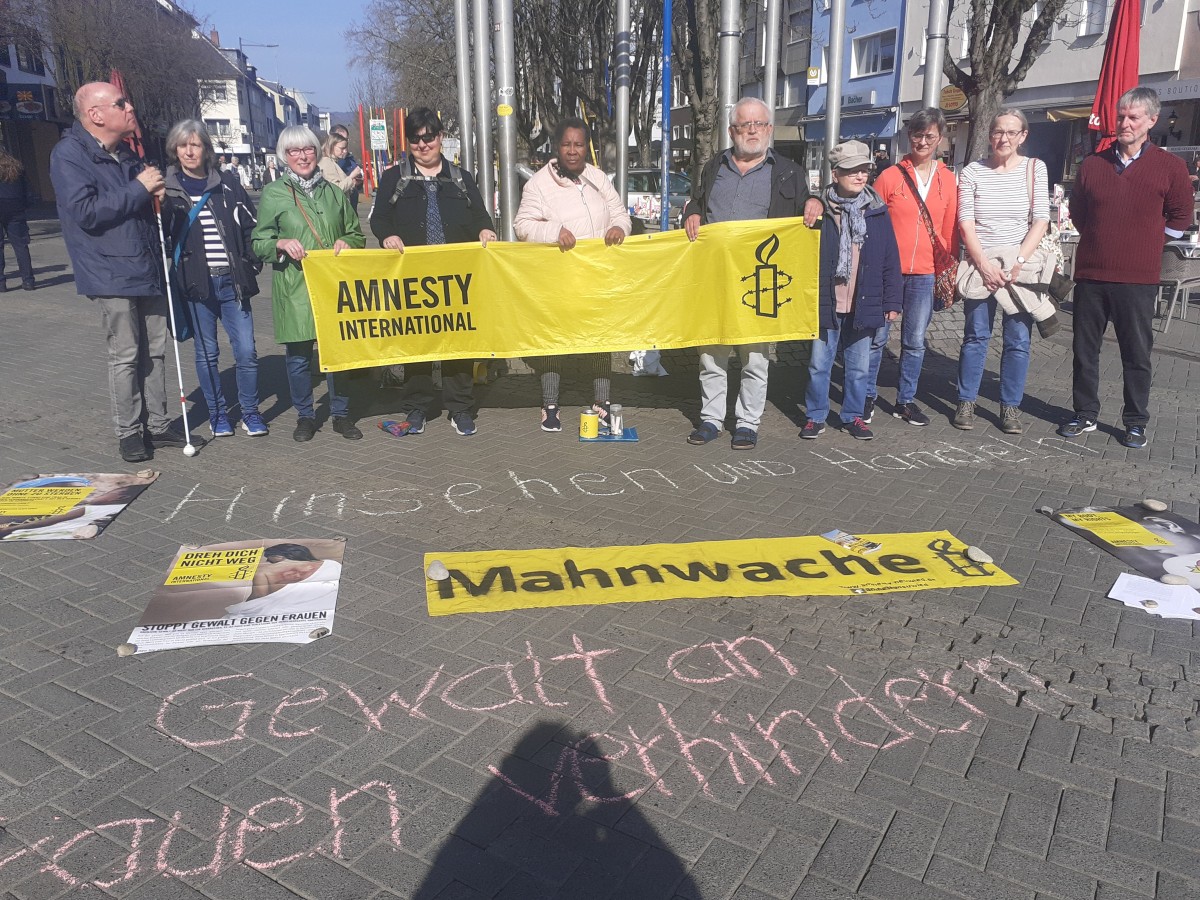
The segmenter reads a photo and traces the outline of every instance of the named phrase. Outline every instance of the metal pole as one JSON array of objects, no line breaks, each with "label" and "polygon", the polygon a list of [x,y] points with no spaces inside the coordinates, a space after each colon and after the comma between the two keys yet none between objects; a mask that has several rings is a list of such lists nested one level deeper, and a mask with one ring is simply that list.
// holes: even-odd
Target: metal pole
[{"label": "metal pole", "polygon": [[[763,99],[772,110],[776,110],[777,83],[779,68],[780,38],[782,6],[781,0],[766,0],[765,47],[764,62]],[[774,139],[772,131],[772,144]]]},{"label": "metal pole", "polygon": [[662,117],[661,133],[660,190],[660,230],[665,232],[669,229],[670,205],[671,120],[672,92],[672,69],[671,65],[673,17],[672,0],[664,0],[662,54],[663,52],[661,97]]},{"label": "metal pole", "polygon": [[500,237],[507,242],[515,240],[513,222],[520,196],[520,188],[515,168],[517,160],[517,137],[515,115],[515,65],[513,0],[496,0],[494,6],[495,28],[495,47],[500,176]]},{"label": "metal pole", "polygon": [[457,81],[459,114],[460,152],[459,161],[462,168],[469,172],[474,170],[474,148],[471,136],[472,108],[471,62],[470,53],[470,13],[467,0],[454,0],[457,67]]},{"label": "metal pole", "polygon": [[490,214],[494,212],[494,195],[495,183],[493,169],[491,98],[491,56],[488,30],[491,18],[488,0],[472,0],[473,32],[475,61],[475,125],[477,182]]},{"label": "metal pole", "polygon": [[630,129],[631,49],[630,27],[631,23],[630,0],[617,0],[615,29],[614,106],[616,153],[616,168],[614,184],[624,206],[628,206],[627,182],[629,154],[628,139]]},{"label": "metal pole", "polygon": [[831,180],[831,172],[828,155],[835,145],[840,142],[840,127],[842,95],[842,76],[845,34],[845,0],[831,0],[829,32],[826,115],[826,133],[824,145],[825,154],[822,160],[822,184],[828,184]]},{"label": "metal pole", "polygon": [[739,0],[721,0],[719,29],[718,96],[720,107],[720,121],[715,124],[721,140],[721,149],[728,149],[732,143],[728,128],[730,114],[738,99],[739,91],[739,74],[740,46],[742,35],[741,8]]},{"label": "metal pole", "polygon": [[947,48],[949,0],[931,0],[927,30],[925,64],[922,97],[922,108],[936,108],[940,106],[939,100],[943,73],[943,60]]}]

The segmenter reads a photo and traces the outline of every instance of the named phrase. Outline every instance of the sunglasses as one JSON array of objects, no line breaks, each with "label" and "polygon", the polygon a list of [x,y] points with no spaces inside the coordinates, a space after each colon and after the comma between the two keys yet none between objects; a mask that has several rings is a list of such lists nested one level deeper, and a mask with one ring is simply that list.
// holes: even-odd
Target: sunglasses
[{"label": "sunglasses", "polygon": [[415,135],[409,135],[409,142],[413,144],[431,144],[436,141],[440,134],[440,132],[434,132]]},{"label": "sunglasses", "polygon": [[110,104],[102,104],[89,107],[89,109],[115,107],[124,110],[133,106],[132,101],[126,97],[119,97]]}]

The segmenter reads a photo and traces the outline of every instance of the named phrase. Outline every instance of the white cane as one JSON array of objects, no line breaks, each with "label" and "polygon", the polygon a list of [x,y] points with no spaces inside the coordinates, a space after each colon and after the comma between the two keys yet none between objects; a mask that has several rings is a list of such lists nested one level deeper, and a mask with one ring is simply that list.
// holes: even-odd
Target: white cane
[{"label": "white cane", "polygon": [[178,334],[174,308],[168,256],[166,246],[160,201],[156,198],[154,203],[162,256],[171,331],[171,340],[175,358],[184,431],[187,442],[183,450],[184,456],[191,457],[197,453],[197,448],[192,444],[187,414],[186,399],[182,378],[182,371],[176,336]]}]

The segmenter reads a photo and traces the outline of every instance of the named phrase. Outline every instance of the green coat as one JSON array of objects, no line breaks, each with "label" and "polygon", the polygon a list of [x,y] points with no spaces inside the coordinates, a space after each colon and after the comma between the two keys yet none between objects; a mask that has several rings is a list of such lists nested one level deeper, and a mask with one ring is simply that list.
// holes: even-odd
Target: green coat
[{"label": "green coat", "polygon": [[[283,239],[298,239],[307,250],[332,249],[335,240],[341,239],[353,248],[365,248],[365,240],[357,213],[351,206],[344,192],[325,181],[319,182],[312,198],[293,186],[285,175],[264,187],[259,206],[258,221],[252,236],[253,249],[256,255],[273,268],[272,289],[273,318],[276,341],[282,343],[314,340],[316,336],[311,304],[301,264],[277,250],[276,241]],[[322,239],[319,243],[309,225],[309,220]],[[303,207],[307,220],[301,212],[297,204]]]}]

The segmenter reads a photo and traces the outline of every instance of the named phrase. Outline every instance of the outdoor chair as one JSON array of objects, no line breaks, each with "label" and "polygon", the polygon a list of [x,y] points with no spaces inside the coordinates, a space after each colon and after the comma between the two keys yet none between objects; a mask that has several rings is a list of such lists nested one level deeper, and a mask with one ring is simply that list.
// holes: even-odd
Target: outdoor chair
[{"label": "outdoor chair", "polygon": [[1187,258],[1180,247],[1166,245],[1163,251],[1162,270],[1158,300],[1159,310],[1165,299],[1166,303],[1166,315],[1159,314],[1163,319],[1162,333],[1166,332],[1178,306],[1180,318],[1186,322],[1190,293],[1194,289],[1200,289],[1200,258]]}]

